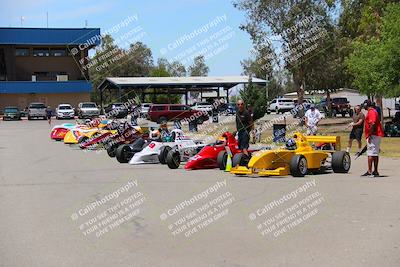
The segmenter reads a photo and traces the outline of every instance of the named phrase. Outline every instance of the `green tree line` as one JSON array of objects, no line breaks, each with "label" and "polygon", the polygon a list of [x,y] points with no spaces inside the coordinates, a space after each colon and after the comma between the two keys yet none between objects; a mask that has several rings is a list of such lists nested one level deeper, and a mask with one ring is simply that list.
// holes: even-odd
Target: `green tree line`
[{"label": "green tree line", "polygon": [[[93,101],[100,102],[100,93],[97,88],[106,77],[166,77],[203,76],[207,76],[210,68],[206,65],[204,56],[200,55],[195,57],[192,64],[186,69],[184,65],[177,61],[170,62],[164,58],[160,58],[154,64],[153,55],[151,49],[142,42],[135,42],[127,49],[119,48],[110,35],[106,35],[102,39],[101,45],[96,50],[94,55],[87,66],[94,89],[91,97]],[[147,95],[144,102],[161,103],[179,103],[182,97],[178,95],[157,94],[159,95]],[[126,92],[122,95],[122,99],[118,99],[117,94],[111,90],[104,90],[103,95],[105,102],[122,101],[131,98],[139,99],[133,90]],[[194,93],[192,96],[197,97]]]},{"label": "green tree line", "polygon": [[[288,0],[236,0],[233,5],[246,14],[246,21],[239,27],[248,33],[254,46],[252,56],[242,61],[243,70],[246,75],[266,78],[269,82],[268,89],[268,98],[270,99],[286,92],[297,92],[299,101],[303,101],[304,91],[322,90],[326,91],[329,100],[329,93],[340,88],[354,88],[365,94],[378,100],[382,97],[395,97],[400,95],[400,7],[399,1],[379,0],[304,0],[300,1]],[[266,94],[259,92],[259,97]],[[257,88],[261,91],[266,88]]]}]

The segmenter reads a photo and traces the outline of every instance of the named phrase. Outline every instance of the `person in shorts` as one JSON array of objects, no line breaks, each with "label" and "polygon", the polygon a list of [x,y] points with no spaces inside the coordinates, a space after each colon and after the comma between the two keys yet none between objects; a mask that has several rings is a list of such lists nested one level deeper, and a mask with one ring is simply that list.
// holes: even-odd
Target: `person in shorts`
[{"label": "person in shorts", "polygon": [[238,145],[239,149],[243,151],[244,154],[248,155],[248,151],[250,138],[250,133],[252,129],[253,124],[251,115],[249,111],[245,109],[245,105],[243,100],[238,100],[237,102],[236,123],[238,138]]},{"label": "person in shorts", "polygon": [[322,117],[321,113],[319,111],[315,106],[316,105],[312,104],[311,103],[310,108],[305,114],[305,125],[307,128],[307,135],[316,135],[318,130],[318,124],[320,121]]},{"label": "person in shorts", "polygon": [[[381,138],[384,136],[382,125],[379,119],[379,115],[375,108],[374,108],[372,103],[369,100],[366,104],[367,112],[365,119],[364,130],[367,143],[368,168],[367,172],[360,176],[379,177],[378,167]],[[372,165],[375,168],[372,172]]]},{"label": "person in shorts", "polygon": [[349,125],[353,128],[352,129],[349,136],[349,142],[346,151],[349,152],[352,146],[353,140],[356,140],[358,144],[358,151],[359,153],[362,147],[362,139],[364,123],[365,119],[365,115],[362,113],[360,105],[356,105],[354,109],[353,122]]}]

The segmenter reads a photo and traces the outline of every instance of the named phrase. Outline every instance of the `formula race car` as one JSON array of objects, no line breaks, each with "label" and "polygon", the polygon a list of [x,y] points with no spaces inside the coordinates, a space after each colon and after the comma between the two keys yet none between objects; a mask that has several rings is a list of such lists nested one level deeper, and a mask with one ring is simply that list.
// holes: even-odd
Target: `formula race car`
[{"label": "formula race car", "polygon": [[205,146],[205,144],[195,141],[194,144],[180,143],[172,147],[170,147],[166,146],[163,151],[163,153],[160,153],[160,162],[165,161],[165,162],[170,169],[176,169],[180,166],[181,162],[186,162],[191,158],[200,152]]},{"label": "formula race car", "polygon": [[54,126],[50,134],[51,139],[58,141],[64,140],[64,143],[69,144],[75,144],[79,143],[79,139],[81,136],[88,135],[88,137],[91,137],[93,131],[97,131],[103,128],[107,125],[107,121],[100,121],[102,120],[91,121],[89,120],[84,123],[83,122],[75,124],[66,123],[64,124]]},{"label": "formula race car", "polygon": [[105,142],[112,136],[117,134],[117,130],[98,130],[100,131],[95,131],[95,133],[89,137],[88,135],[84,135],[82,136],[78,139],[79,147],[82,149],[95,149],[100,147],[104,144],[102,143]]},{"label": "formula race car", "polygon": [[[237,140],[235,138],[231,133],[226,132],[214,143],[206,146],[197,154],[188,160],[184,168],[188,170],[201,169],[220,168],[221,170],[225,170],[228,155],[228,151],[234,155],[241,152],[238,148]],[[250,154],[256,150],[249,150]]]},{"label": "formula race car", "polygon": [[[150,144],[151,141],[158,142],[158,143],[167,142],[167,143],[172,142],[176,136],[184,135],[182,131],[178,129],[174,130],[170,133],[159,129],[151,132],[148,135],[140,137],[131,144],[120,144],[115,151],[117,161],[121,163],[128,163],[136,153],[142,151],[146,146]],[[150,142],[146,142],[145,140],[150,140]]]},{"label": "formula race car", "polygon": [[[107,151],[107,154],[111,157],[116,157],[116,152],[119,146],[125,144],[133,144],[137,139],[142,138],[146,141],[149,137],[148,132],[147,134],[148,128],[145,134],[143,127],[137,126],[133,126],[125,122],[117,128],[117,134],[115,134],[102,141],[104,146]],[[130,160],[126,161],[127,162]]]},{"label": "formula race car", "polygon": [[77,144],[86,142],[89,140],[95,140],[95,138],[99,137],[105,135],[103,134],[110,135],[108,134],[113,132],[109,130],[105,130],[101,128],[88,128],[84,127],[82,128],[76,128],[70,129],[67,133],[64,138],[64,143],[67,144]]},{"label": "formula race car", "polygon": [[[236,160],[236,165],[234,165],[234,160],[232,160],[232,166],[231,173],[238,175],[246,175],[257,174],[260,176],[282,176],[290,174],[295,177],[302,177],[309,172],[320,172],[326,167],[330,160],[330,166],[335,173],[346,173],[350,170],[351,162],[349,153],[340,150],[340,137],[336,136],[304,136],[300,133],[295,133],[292,139],[288,140],[285,148],[274,150],[261,151],[254,153],[247,165],[247,166],[238,160]],[[320,150],[315,149],[310,143],[322,143],[331,144],[328,146],[320,146]],[[334,150],[329,150],[329,147],[334,148]]]},{"label": "formula race car", "polygon": [[195,147],[197,144],[192,140],[185,136],[184,135],[182,130],[178,129],[174,129],[171,133],[171,142],[166,142],[152,141],[146,146],[145,146],[143,150],[134,154],[132,158],[130,159],[129,163],[134,165],[138,164],[151,163],[160,163],[165,164],[166,157],[168,153],[172,148],[172,147],[177,146],[181,148],[191,147]]},{"label": "formula race car", "polygon": [[50,136],[51,139],[57,141],[62,141],[67,133],[71,130],[71,129],[76,127],[76,124],[66,123],[63,124],[54,126],[51,131]]},{"label": "formula race car", "polygon": [[99,148],[99,147],[107,149],[107,152],[110,157],[115,157],[115,150],[119,144],[124,143],[131,143],[140,136],[142,131],[140,127],[135,127],[131,126],[128,122],[114,121],[109,121],[105,127],[104,126],[104,131],[99,132],[95,137],[89,138],[85,136],[79,140],[80,146],[81,149],[92,148]]}]

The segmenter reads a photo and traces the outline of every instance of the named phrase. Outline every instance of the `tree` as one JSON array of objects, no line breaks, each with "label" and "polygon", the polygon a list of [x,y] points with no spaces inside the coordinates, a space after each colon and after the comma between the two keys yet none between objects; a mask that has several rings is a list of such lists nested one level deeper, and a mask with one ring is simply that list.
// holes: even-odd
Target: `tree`
[{"label": "tree", "polygon": [[[205,59],[203,55],[200,55],[196,57],[195,56],[193,64],[190,67],[189,65],[188,71],[190,76],[208,76],[209,68],[205,63]],[[198,98],[199,94],[199,92],[190,92],[190,96],[193,98]]]},{"label": "tree", "polygon": [[196,57],[195,56],[193,64],[188,68],[190,77],[191,76],[207,76],[209,71],[209,67],[205,64],[205,59],[203,55],[200,55]]},{"label": "tree", "polygon": [[[118,73],[118,67],[111,63],[111,60],[116,57],[119,57],[124,54],[124,51],[114,44],[113,38],[109,35],[105,35],[102,39],[101,46],[96,50],[95,55],[91,58],[86,66],[83,66],[84,69],[88,69],[92,84],[94,89],[91,95],[92,101],[100,102],[100,95],[97,88],[100,84],[106,77],[111,76]],[[108,96],[111,98],[111,95]]]},{"label": "tree", "polygon": [[263,117],[266,111],[266,102],[267,104],[266,98],[265,89],[253,84],[251,79],[253,78],[249,77],[249,81],[247,85],[242,89],[239,91],[241,97],[247,106],[247,107],[251,109],[253,114],[253,119],[254,121],[258,119]]},{"label": "tree", "polygon": [[400,4],[389,4],[385,10],[381,25],[378,29],[380,33],[380,37],[373,37],[367,42],[358,41],[354,42],[354,51],[350,55],[346,61],[348,69],[354,77],[354,85],[362,92],[369,95],[374,95],[378,97],[386,96],[391,97],[400,95],[400,76],[399,72],[400,68]]},{"label": "tree", "polygon": [[[153,67],[150,73],[151,78],[152,77],[166,77],[177,76],[175,75],[171,75],[170,71],[174,71],[171,66],[167,59],[163,58],[159,58],[161,59],[158,59],[157,66]],[[148,96],[146,101],[154,103],[179,103],[181,99],[180,95],[156,94],[158,95],[153,94]]]},{"label": "tree", "polygon": [[153,66],[153,62],[152,53],[151,49],[141,42],[137,42],[130,45],[129,50],[125,51],[126,56],[117,62],[116,63],[118,66],[119,76],[134,77],[147,77],[150,73]]},{"label": "tree", "polygon": [[[327,47],[331,46],[332,21],[329,12],[333,6],[333,1],[309,0],[299,1],[277,0],[260,1],[256,0],[236,0],[233,5],[241,10],[245,11],[247,15],[247,22],[240,28],[249,33],[254,45],[258,50],[265,49],[283,50],[283,55],[284,67],[290,71],[292,75],[295,88],[298,95],[299,102],[302,103],[304,92],[306,88],[306,78],[309,73],[319,61],[319,57]],[[303,53],[307,51],[303,46],[305,40],[311,40],[310,35],[310,27],[315,27],[326,32],[326,36],[315,41],[316,47],[313,48],[314,53]],[[280,36],[281,47],[278,49],[271,45],[272,37]]]},{"label": "tree", "polygon": [[185,77],[187,72],[184,65],[176,60],[168,65],[168,72],[172,75],[170,76],[181,77]]}]

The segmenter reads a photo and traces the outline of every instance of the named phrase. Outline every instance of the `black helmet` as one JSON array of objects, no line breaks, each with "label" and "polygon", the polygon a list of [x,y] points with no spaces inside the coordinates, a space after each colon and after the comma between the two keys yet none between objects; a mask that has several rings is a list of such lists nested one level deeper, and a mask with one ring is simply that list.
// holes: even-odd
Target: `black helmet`
[{"label": "black helmet", "polygon": [[295,150],[297,148],[296,143],[297,142],[293,139],[291,138],[287,140],[286,143],[286,149],[291,150]]}]

